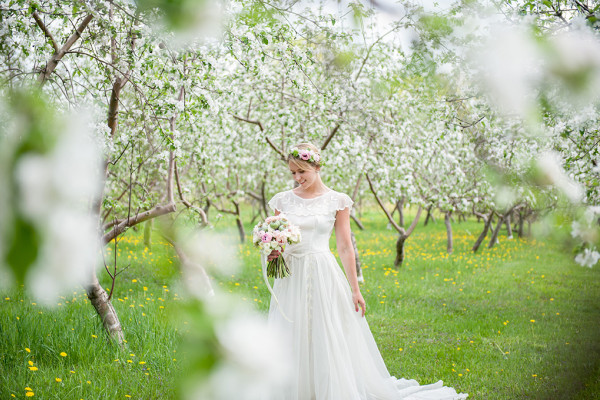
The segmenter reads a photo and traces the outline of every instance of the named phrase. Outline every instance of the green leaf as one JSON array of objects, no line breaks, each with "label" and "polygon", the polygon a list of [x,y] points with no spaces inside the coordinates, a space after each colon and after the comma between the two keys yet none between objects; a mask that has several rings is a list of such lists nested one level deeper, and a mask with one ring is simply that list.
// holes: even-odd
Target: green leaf
[{"label": "green leaf", "polygon": [[23,282],[28,270],[36,259],[39,251],[40,240],[39,235],[34,226],[28,221],[19,216],[13,221],[12,232],[12,238],[6,256],[6,262],[13,272],[18,284],[24,283]]}]

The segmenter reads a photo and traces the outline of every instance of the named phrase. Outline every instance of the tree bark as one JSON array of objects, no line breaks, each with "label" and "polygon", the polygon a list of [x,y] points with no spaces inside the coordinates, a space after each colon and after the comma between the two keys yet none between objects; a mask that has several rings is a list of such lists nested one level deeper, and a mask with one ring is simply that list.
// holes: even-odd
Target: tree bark
[{"label": "tree bark", "polygon": [[498,238],[499,232],[502,226],[504,221],[504,216],[499,214],[498,218],[498,222],[495,229],[494,230],[492,236],[488,245],[488,248],[492,248],[498,241]]},{"label": "tree bark", "polygon": [[404,246],[405,242],[413,232],[420,218],[422,212],[422,208],[420,205],[417,213],[410,226],[408,230],[405,231],[403,227],[396,244],[396,256],[394,266],[397,270],[402,264],[405,256],[404,251]]},{"label": "tree bark", "polygon": [[232,200],[232,202],[234,205],[235,209],[236,223],[237,225],[241,243],[244,244],[245,242],[245,232],[243,224],[241,219],[240,212],[239,204],[236,201]]},{"label": "tree bark", "polygon": [[477,252],[481,244],[487,235],[493,219],[493,215],[494,213],[492,210],[487,218],[483,215],[478,213],[476,214],[478,218],[483,218],[485,222],[484,223],[484,228],[472,248],[472,252]]},{"label": "tree bark", "polygon": [[[89,23],[93,18],[92,14],[86,16],[76,30],[67,40],[61,48],[53,54],[52,58],[49,60],[44,68],[40,73],[38,77],[38,82],[42,87],[66,53],[73,45],[79,38]],[[47,32],[43,29],[45,33]]]},{"label": "tree bark", "polygon": [[519,209],[518,216],[519,214],[518,227],[518,235],[521,239],[524,235],[524,214],[526,213],[522,213]]},{"label": "tree bark", "polygon": [[351,213],[350,217],[355,223],[360,230],[364,230],[365,229],[363,224],[362,223],[354,214],[355,213]]},{"label": "tree bark", "polygon": [[402,266],[405,257],[404,246],[405,242],[408,237],[405,235],[400,234],[398,237],[396,244],[396,257],[394,263],[395,268],[397,269]]},{"label": "tree bark", "polygon": [[400,226],[404,226],[404,218],[403,209],[405,201],[405,197],[403,196],[402,196],[396,205],[396,209],[398,210],[399,214],[398,221]]},{"label": "tree bark", "polygon": [[447,253],[450,254],[453,252],[453,239],[451,223],[451,216],[452,212],[450,211],[445,213],[445,215],[444,219],[446,228],[447,238]]},{"label": "tree bark", "polygon": [[401,266],[404,259],[404,243],[414,230],[420,218],[422,211],[422,206],[419,206],[417,213],[410,226],[407,230],[397,224],[379,197],[373,186],[373,185],[368,173],[364,173],[368,183],[369,187],[378,204],[387,217],[389,222],[399,234],[399,238],[396,245],[396,258],[393,266],[397,269]]},{"label": "tree bark", "polygon": [[510,212],[505,215],[505,223],[507,231],[507,239],[513,239],[512,229],[511,224],[511,215],[512,211],[508,211]]},{"label": "tree bark", "polygon": [[431,218],[431,220],[434,224],[435,222],[435,218],[432,213],[432,206],[429,206],[427,209],[427,211],[426,218],[424,222],[424,226],[427,226],[428,223]]},{"label": "tree bark", "polygon": [[115,340],[118,344],[122,344],[124,340],[124,334],[117,314],[106,292],[100,284],[95,274],[92,274],[92,281],[86,286],[86,290],[88,298],[98,314],[101,318],[104,327],[110,339]]},{"label": "tree bark", "polygon": [[361,263],[358,249],[357,245],[356,238],[353,232],[351,232],[351,237],[352,245],[354,250],[357,278],[359,282],[364,282],[364,278],[362,272],[362,267]]},{"label": "tree bark", "polygon": [[112,229],[102,237],[102,244],[105,245],[129,228],[150,219],[176,211],[176,206],[173,202],[163,206],[159,205],[150,210],[139,213],[132,217],[119,220],[119,223]]}]

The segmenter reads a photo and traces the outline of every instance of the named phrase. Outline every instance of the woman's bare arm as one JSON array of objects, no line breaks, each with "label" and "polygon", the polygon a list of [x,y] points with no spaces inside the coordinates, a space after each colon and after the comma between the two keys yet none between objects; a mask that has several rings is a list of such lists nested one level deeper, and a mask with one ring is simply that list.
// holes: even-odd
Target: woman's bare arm
[{"label": "woman's bare arm", "polygon": [[335,224],[336,240],[337,249],[353,294],[353,300],[357,313],[359,310],[359,306],[362,310],[362,315],[364,316],[366,309],[366,305],[360,290],[357,277],[354,249],[351,240],[350,213],[350,207],[337,211]]}]

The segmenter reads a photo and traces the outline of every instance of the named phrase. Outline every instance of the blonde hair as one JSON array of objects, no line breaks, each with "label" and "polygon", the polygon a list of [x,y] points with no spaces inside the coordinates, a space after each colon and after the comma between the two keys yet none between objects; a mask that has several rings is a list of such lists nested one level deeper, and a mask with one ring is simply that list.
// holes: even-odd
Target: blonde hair
[{"label": "blonde hair", "polygon": [[[287,158],[287,161],[290,162],[298,168],[304,170],[314,170],[321,167],[321,161],[314,162],[302,160],[302,159],[295,157],[290,153]],[[309,150],[316,154],[320,155],[320,151],[317,147],[310,143],[301,143],[295,146],[298,150]]]}]

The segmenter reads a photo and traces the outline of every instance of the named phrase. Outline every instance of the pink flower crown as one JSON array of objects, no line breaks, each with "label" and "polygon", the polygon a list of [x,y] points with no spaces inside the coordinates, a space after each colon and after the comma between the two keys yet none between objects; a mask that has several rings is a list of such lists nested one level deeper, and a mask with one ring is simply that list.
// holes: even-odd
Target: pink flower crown
[{"label": "pink flower crown", "polygon": [[313,163],[318,163],[322,160],[319,154],[309,149],[299,149],[295,147],[291,149],[290,154],[291,155],[295,158],[297,158],[301,160]]}]

